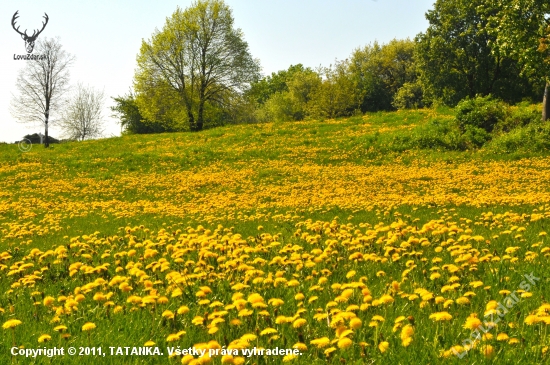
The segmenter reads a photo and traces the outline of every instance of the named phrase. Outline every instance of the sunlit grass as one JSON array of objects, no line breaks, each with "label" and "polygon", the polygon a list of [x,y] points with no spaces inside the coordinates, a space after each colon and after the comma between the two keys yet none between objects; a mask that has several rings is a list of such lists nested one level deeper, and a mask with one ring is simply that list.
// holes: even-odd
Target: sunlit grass
[{"label": "sunlit grass", "polygon": [[[546,268],[550,251],[546,235],[550,213],[550,163],[545,155],[500,156],[483,152],[444,152],[433,150],[411,150],[400,152],[384,150],[382,142],[438,118],[450,118],[451,112],[420,111],[381,113],[341,120],[230,126],[197,133],[133,136],[57,145],[47,151],[39,146],[24,154],[14,145],[0,145],[0,323],[0,361],[9,364],[12,344],[29,348],[64,346],[100,346],[109,354],[108,346],[158,346],[165,355],[158,357],[63,357],[62,363],[105,364],[162,363],[221,363],[222,357],[194,359],[177,356],[168,360],[167,347],[195,348],[297,348],[303,355],[284,358],[295,363],[511,363],[541,363],[547,360],[548,290]],[[493,305],[515,295],[520,298],[472,348],[465,348],[479,319],[483,323]],[[284,356],[240,356],[222,358],[227,363],[281,363]],[[540,280],[525,284],[529,273]],[[49,358],[37,358],[37,363],[50,363]]]}]

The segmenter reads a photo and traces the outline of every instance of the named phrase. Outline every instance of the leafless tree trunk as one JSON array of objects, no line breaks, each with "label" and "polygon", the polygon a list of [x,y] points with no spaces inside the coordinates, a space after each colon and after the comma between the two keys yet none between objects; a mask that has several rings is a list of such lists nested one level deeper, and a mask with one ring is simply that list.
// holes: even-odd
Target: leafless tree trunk
[{"label": "leafless tree trunk", "polygon": [[97,91],[90,87],[86,87],[79,83],[75,93],[69,100],[61,119],[60,125],[67,137],[71,139],[82,140],[89,138],[96,138],[101,136],[103,132],[103,125],[102,112],[104,101],[104,91]]},{"label": "leafless tree trunk", "polygon": [[18,96],[12,96],[11,107],[11,114],[18,122],[41,124],[45,127],[45,147],[49,147],[48,128],[56,116],[63,103],[63,96],[68,89],[69,79],[69,69],[74,61],[74,57],[63,50],[61,45],[57,39],[46,39],[37,41],[35,48],[35,54],[41,57],[35,60],[27,60],[25,65],[18,75],[17,82]]}]

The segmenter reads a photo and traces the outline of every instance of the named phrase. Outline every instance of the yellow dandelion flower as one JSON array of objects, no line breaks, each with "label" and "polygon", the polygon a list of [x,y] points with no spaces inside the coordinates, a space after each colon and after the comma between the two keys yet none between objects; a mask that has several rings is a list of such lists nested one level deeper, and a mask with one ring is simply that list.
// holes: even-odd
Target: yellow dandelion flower
[{"label": "yellow dandelion flower", "polygon": [[342,349],[346,349],[350,347],[353,343],[353,341],[347,337],[342,337],[344,338],[339,339],[337,344],[338,348]]},{"label": "yellow dandelion flower", "polygon": [[187,306],[183,305],[178,308],[177,313],[181,315],[181,314],[185,314],[189,312],[189,308]]},{"label": "yellow dandelion flower", "polygon": [[51,340],[51,336],[47,334],[45,334],[41,335],[38,339],[38,342],[41,343],[46,342],[50,340]]},{"label": "yellow dandelion flower", "polygon": [[315,346],[320,349],[325,347],[329,345],[330,343],[330,339],[327,337],[320,337],[322,338],[315,339],[310,341],[311,345]]},{"label": "yellow dandelion flower", "polygon": [[165,318],[170,319],[174,319],[174,315],[175,316],[173,312],[169,310],[165,310],[162,314],[162,317]]},{"label": "yellow dandelion flower", "polygon": [[385,304],[390,304],[394,302],[394,298],[390,295],[386,295],[388,294],[384,295],[380,298],[380,302],[381,302]]},{"label": "yellow dandelion flower", "polygon": [[12,319],[5,322],[2,327],[5,329],[12,328],[13,328],[23,323],[19,320],[15,319]]},{"label": "yellow dandelion flower", "polygon": [[248,298],[248,302],[253,303],[251,304],[258,303],[263,303],[264,301],[263,297],[261,295],[257,293],[252,293]]},{"label": "yellow dandelion flower", "polygon": [[45,306],[49,306],[53,304],[55,300],[54,298],[50,296],[46,296],[43,301],[44,305]]},{"label": "yellow dandelion flower", "polygon": [[374,315],[372,318],[372,321],[376,321],[381,322],[385,321],[385,320],[382,316],[378,315]]},{"label": "yellow dandelion flower", "polygon": [[192,355],[186,355],[182,357],[181,362],[184,365],[191,364],[192,362],[196,363],[194,364],[199,364],[196,362],[194,362],[195,360],[194,356]]},{"label": "yellow dandelion flower", "polygon": [[91,330],[96,328],[96,326],[95,324],[91,322],[89,322],[85,323],[82,327],[82,331],[91,331]]},{"label": "yellow dandelion flower", "polygon": [[480,349],[481,352],[485,357],[490,358],[494,356],[494,350],[493,346],[487,344],[487,345],[482,346]]},{"label": "yellow dandelion flower", "polygon": [[234,358],[232,363],[234,364],[232,365],[240,365],[244,364],[246,360],[245,358],[241,356],[238,356]]},{"label": "yellow dandelion flower", "polygon": [[267,328],[263,330],[260,333],[261,336],[268,335],[272,334],[277,333],[277,330],[273,328]]},{"label": "yellow dandelion flower", "polygon": [[472,331],[476,329],[481,325],[482,325],[482,321],[476,317],[471,316],[467,318],[466,322],[463,327],[463,328],[472,330]]},{"label": "yellow dandelion flower", "polygon": [[167,342],[171,342],[176,341],[180,339],[180,335],[176,333],[177,334],[172,334],[168,335],[168,336],[166,340]]},{"label": "yellow dandelion flower", "polygon": [[352,329],[358,329],[362,326],[362,322],[359,318],[355,317],[350,320],[349,324]]},{"label": "yellow dandelion flower", "polygon": [[452,319],[452,317],[449,313],[444,311],[445,312],[437,312],[430,315],[429,318],[435,321],[448,321]]},{"label": "yellow dandelion flower", "polygon": [[285,362],[289,362],[297,358],[299,356],[294,354],[289,354],[284,356],[282,361]]},{"label": "yellow dandelion flower", "polygon": [[526,323],[528,325],[532,325],[540,322],[540,320],[538,316],[534,315],[529,315],[525,318],[524,323]]},{"label": "yellow dandelion flower", "polygon": [[299,328],[307,324],[307,321],[304,319],[303,318],[299,318],[293,322],[293,327],[295,328]]},{"label": "yellow dandelion flower", "polygon": [[499,333],[497,336],[497,341],[507,341],[509,340],[509,336],[505,333]]},{"label": "yellow dandelion flower", "polygon": [[292,346],[293,349],[297,349],[301,352],[303,352],[307,351],[308,348],[307,348],[306,344],[299,342]]},{"label": "yellow dandelion flower", "polygon": [[407,324],[402,328],[400,336],[401,340],[404,340],[413,336],[414,332],[414,328],[411,324]]},{"label": "yellow dandelion flower", "polygon": [[387,351],[389,347],[389,343],[386,341],[381,342],[378,346],[378,349],[383,353]]}]

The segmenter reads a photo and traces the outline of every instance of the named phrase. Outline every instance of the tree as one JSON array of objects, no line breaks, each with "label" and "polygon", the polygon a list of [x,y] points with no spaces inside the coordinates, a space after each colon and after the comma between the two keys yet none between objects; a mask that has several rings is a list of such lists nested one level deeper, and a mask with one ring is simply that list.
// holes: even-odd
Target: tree
[{"label": "tree", "polygon": [[413,56],[415,44],[410,40],[398,40],[394,39],[387,44],[381,45],[376,42],[363,48],[354,51],[349,61],[349,71],[356,93],[350,96],[357,103],[357,107],[363,112],[393,109],[392,101],[399,88],[407,82],[412,82],[416,80],[416,75]]},{"label": "tree", "polygon": [[[244,41],[242,31],[233,27],[234,22],[230,8],[221,0],[199,0],[183,11],[179,8],[168,18],[162,31],[157,30],[149,41],[143,41],[137,60],[138,68],[135,77],[135,88],[139,98],[144,96],[153,88],[160,86],[168,89],[172,92],[165,94],[170,98],[177,98],[178,102],[183,106],[187,123],[192,131],[202,130],[205,122],[205,108],[215,104],[224,106],[227,101],[227,92],[242,93],[247,85],[258,78],[259,64],[249,53],[248,44]],[[143,109],[147,108],[147,103],[142,103]]]},{"label": "tree", "polygon": [[159,124],[149,122],[140,112],[135,99],[135,95],[130,91],[128,94],[112,98],[116,105],[109,107],[114,114],[113,117],[120,118],[121,130],[127,133],[134,134],[160,133],[168,131]]},{"label": "tree", "polygon": [[95,90],[93,88],[84,86],[79,83],[74,94],[69,100],[60,120],[60,126],[68,138],[82,141],[86,139],[99,137],[102,135],[104,126],[103,123],[102,111],[104,102],[104,92]]},{"label": "tree", "polygon": [[530,78],[542,81],[544,89],[542,119],[546,121],[550,115],[550,2],[546,0],[491,0],[494,5],[502,9],[491,17],[493,33],[496,39],[496,50],[515,57],[520,63],[522,73]]},{"label": "tree", "polygon": [[520,101],[524,97],[533,95],[532,88],[527,79],[520,77],[517,61],[494,48],[496,37],[492,30],[490,19],[501,11],[500,1],[486,0],[437,0],[434,5],[434,9],[427,12],[426,17],[429,22],[429,26],[425,33],[419,34],[416,39],[417,46],[415,54],[421,82],[427,101],[436,101],[453,106],[467,96],[473,99],[477,94],[486,95],[491,94],[510,102]]},{"label": "tree", "polygon": [[353,96],[355,92],[353,81],[351,75],[348,71],[349,67],[348,60],[338,62],[337,60],[334,65],[319,68],[319,72],[323,78],[321,84],[313,91],[313,95],[310,102],[309,113],[313,116],[319,118],[333,118],[352,115],[357,104]]},{"label": "tree", "polygon": [[250,87],[246,92],[246,96],[258,104],[262,105],[273,95],[278,92],[289,91],[288,87],[288,83],[296,73],[305,71],[306,69],[301,63],[296,65],[292,65],[286,70],[281,70],[276,73],[274,72],[270,75],[269,75],[251,83]]},{"label": "tree", "polygon": [[49,147],[48,127],[52,123],[63,104],[63,96],[68,89],[69,79],[69,69],[74,61],[74,57],[63,50],[58,40],[54,39],[38,40],[35,47],[36,54],[41,56],[27,61],[25,66],[19,73],[16,86],[19,94],[12,98],[11,109],[12,116],[20,122],[27,123],[39,123],[44,125],[45,131],[45,147]]},{"label": "tree", "polygon": [[291,66],[288,73],[279,71],[278,75],[284,75],[284,79],[278,84],[278,91],[271,93],[265,102],[261,104],[256,114],[260,121],[293,121],[302,120],[311,115],[314,108],[312,103],[313,99],[322,83],[321,76],[310,68],[303,68],[300,64],[299,67]]}]

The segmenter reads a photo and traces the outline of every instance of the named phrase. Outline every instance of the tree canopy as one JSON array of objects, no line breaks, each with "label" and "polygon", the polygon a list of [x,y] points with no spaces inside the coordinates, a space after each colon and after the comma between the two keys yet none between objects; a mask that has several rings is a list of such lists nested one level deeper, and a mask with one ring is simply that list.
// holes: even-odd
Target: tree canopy
[{"label": "tree canopy", "polygon": [[153,121],[164,122],[169,121],[178,124],[186,123],[191,131],[202,130],[205,123],[205,116],[215,114],[214,109],[221,109],[229,107],[228,103],[233,99],[229,94],[243,92],[249,83],[258,78],[259,64],[251,55],[241,30],[233,27],[234,22],[230,8],[222,0],[199,0],[185,10],[177,9],[167,21],[161,32],[157,30],[149,41],[143,41],[137,60],[138,68],[135,77],[135,89],[137,93],[137,102],[141,110],[147,118]]},{"label": "tree canopy", "polygon": [[433,10],[428,11],[426,17],[430,24],[427,30],[417,36],[416,60],[421,82],[427,99],[453,106],[465,97],[474,98],[477,94],[486,95],[490,94],[511,102],[517,102],[527,95],[532,94],[532,86],[525,77],[521,77],[517,60],[495,48],[496,36],[492,30],[492,18],[501,12],[501,7],[498,3],[485,0],[436,0]]},{"label": "tree canopy", "polygon": [[547,120],[550,113],[550,99],[548,95],[550,87],[550,2],[546,0],[490,0],[491,5],[499,7],[500,11],[491,17],[492,31],[496,40],[495,50],[507,54],[516,59],[520,65],[522,74],[545,86],[545,91],[543,101],[543,119]]}]

